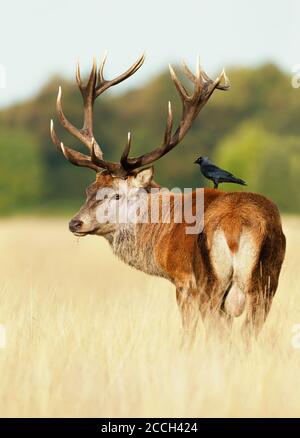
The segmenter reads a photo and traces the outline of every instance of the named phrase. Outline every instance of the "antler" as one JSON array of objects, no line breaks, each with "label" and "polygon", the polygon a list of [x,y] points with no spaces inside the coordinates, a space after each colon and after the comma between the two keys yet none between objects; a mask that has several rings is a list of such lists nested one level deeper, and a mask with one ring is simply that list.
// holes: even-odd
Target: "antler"
[{"label": "antler", "polygon": [[104,67],[106,60],[106,55],[103,59],[98,70],[94,61],[90,75],[86,85],[83,84],[81,78],[79,64],[77,65],[76,76],[76,80],[83,99],[84,111],[84,121],[83,126],[80,130],[72,124],[66,117],[63,111],[61,100],[62,95],[61,86],[59,88],[56,105],[57,116],[64,128],[88,148],[90,155],[86,155],[65,146],[58,138],[54,128],[53,120],[51,120],[50,129],[51,137],[53,142],[57,147],[71,163],[78,166],[87,167],[97,171],[105,169],[112,173],[121,173],[122,169],[120,163],[116,163],[104,160],[102,151],[95,139],[93,133],[93,106],[96,98],[109,88],[123,81],[135,73],[143,64],[145,58],[144,53],[126,72],[111,80],[105,80],[103,73]]},{"label": "antler", "polygon": [[184,71],[187,77],[195,86],[191,96],[178,78],[173,68],[169,66],[172,79],[175,85],[182,102],[182,117],[173,135],[173,115],[170,101],[168,105],[168,112],[163,144],[152,151],[137,157],[129,157],[131,142],[130,132],[119,163],[104,160],[102,150],[94,138],[93,133],[93,105],[96,98],[108,88],[121,82],[136,72],[143,64],[145,58],[143,54],[128,70],[113,80],[105,80],[103,74],[106,58],[105,56],[97,72],[95,61],[86,86],[82,84],[79,66],[77,66],[76,80],[82,95],[84,106],[84,123],[82,129],[76,128],[64,115],[61,103],[61,88],[59,88],[56,107],[59,120],[65,128],[88,148],[90,155],[86,155],[65,146],[58,139],[51,119],[51,137],[53,142],[69,161],[78,166],[89,167],[96,171],[107,169],[111,174],[124,177],[133,170],[152,163],[166,154],[171,150],[182,140],[201,110],[212,94],[215,89],[225,90],[229,89],[230,84],[224,70],[214,81],[202,70],[198,61],[196,74],[194,75],[184,62]]},{"label": "antler", "polygon": [[122,156],[121,161],[122,166],[128,171],[150,164],[162,157],[175,147],[184,137],[195,119],[212,94],[215,89],[226,90],[230,89],[230,83],[225,73],[225,69],[213,82],[201,67],[198,59],[196,75],[195,76],[184,62],[183,65],[184,71],[187,77],[194,85],[193,93],[189,95],[186,89],[179,80],[173,68],[169,65],[171,77],[174,83],[182,102],[182,114],[180,123],[172,136],[173,126],[173,116],[171,102],[168,102],[168,112],[164,138],[162,145],[152,151],[138,157],[130,158],[128,157],[130,150],[130,134]]}]

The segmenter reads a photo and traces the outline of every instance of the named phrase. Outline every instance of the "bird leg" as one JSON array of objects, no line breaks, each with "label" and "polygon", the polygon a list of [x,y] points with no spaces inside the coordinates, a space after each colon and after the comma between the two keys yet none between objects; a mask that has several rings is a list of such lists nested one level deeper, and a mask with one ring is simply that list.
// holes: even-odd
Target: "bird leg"
[{"label": "bird leg", "polygon": [[218,189],[218,181],[214,180],[213,183],[214,181],[214,189]]}]

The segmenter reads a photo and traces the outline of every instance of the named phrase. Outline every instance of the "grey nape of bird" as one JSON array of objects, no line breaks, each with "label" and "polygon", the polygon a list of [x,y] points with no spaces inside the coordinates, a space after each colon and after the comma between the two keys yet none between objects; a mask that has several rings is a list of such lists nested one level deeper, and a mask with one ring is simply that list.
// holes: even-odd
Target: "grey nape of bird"
[{"label": "grey nape of bird", "polygon": [[217,189],[219,184],[226,182],[234,183],[242,185],[247,185],[245,181],[236,177],[231,173],[218,167],[211,162],[208,157],[199,157],[193,164],[199,164],[201,172],[207,179],[211,180],[214,184],[214,188]]}]

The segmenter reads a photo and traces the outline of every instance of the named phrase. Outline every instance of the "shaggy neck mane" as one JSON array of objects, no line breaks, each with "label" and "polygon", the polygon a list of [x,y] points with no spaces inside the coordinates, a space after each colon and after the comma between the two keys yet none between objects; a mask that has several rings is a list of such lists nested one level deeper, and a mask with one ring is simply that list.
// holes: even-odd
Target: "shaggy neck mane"
[{"label": "shaggy neck mane", "polygon": [[[120,224],[116,232],[107,238],[113,251],[120,259],[131,266],[150,274],[161,276],[166,278],[166,274],[159,269],[155,255],[155,247],[159,238],[165,234],[170,234],[177,224],[172,223],[172,217],[174,214],[174,205],[176,205],[175,199],[181,200],[181,195],[175,195],[171,192],[166,190],[164,194],[158,193],[152,194],[148,194],[144,205],[140,207],[144,210],[139,216],[139,220],[135,223]],[[153,223],[150,218],[156,218]]]}]

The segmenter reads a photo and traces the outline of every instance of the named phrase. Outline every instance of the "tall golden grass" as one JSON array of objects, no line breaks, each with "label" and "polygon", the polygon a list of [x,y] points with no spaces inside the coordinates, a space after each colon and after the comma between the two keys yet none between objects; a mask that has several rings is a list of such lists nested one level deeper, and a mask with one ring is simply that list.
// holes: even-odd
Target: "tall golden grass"
[{"label": "tall golden grass", "polygon": [[180,350],[180,319],[176,304],[174,289],[167,281],[147,276],[121,263],[114,257],[105,241],[96,237],[88,237],[78,240],[67,231],[67,220],[22,219],[0,221],[0,323],[6,326],[6,348],[0,349],[0,416],[94,416],[98,417],[165,416],[233,417],[244,416],[300,416],[300,350],[292,347],[293,326],[300,322],[300,218],[285,218],[284,227],[288,242],[286,259],[282,272],[280,286],[267,322],[259,339],[250,351],[246,351],[241,341],[237,320],[231,347],[212,341],[206,340],[200,323],[195,346],[189,351]]}]

